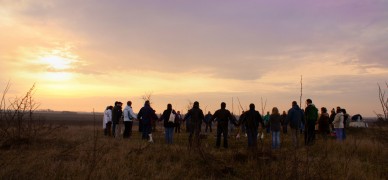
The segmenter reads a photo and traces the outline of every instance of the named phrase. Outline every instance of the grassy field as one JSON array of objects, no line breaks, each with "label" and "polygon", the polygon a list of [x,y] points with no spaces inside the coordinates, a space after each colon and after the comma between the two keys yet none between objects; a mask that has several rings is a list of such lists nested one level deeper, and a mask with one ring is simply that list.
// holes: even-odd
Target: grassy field
[{"label": "grassy field", "polygon": [[[154,135],[155,143],[151,144],[142,140],[135,125],[132,139],[114,139],[110,137],[104,137],[99,119],[94,126],[93,120],[86,123],[82,120],[72,119],[71,123],[58,120],[60,127],[48,135],[27,141],[2,144],[0,148],[0,179],[385,179],[388,175],[388,130],[387,126],[373,126],[368,129],[351,129],[347,131],[348,136],[345,142],[339,143],[332,139],[325,141],[319,138],[315,145],[296,149],[292,148],[290,135],[281,134],[282,146],[280,150],[271,150],[270,135],[266,135],[263,142],[259,142],[259,150],[252,152],[247,149],[247,139],[243,137],[242,139],[229,138],[230,149],[215,149],[215,134],[210,134],[202,142],[201,149],[188,149],[188,137],[187,133],[174,134],[174,145],[165,145],[161,127]],[[300,136],[301,142],[304,137]],[[56,121],[47,121],[53,123]]]}]

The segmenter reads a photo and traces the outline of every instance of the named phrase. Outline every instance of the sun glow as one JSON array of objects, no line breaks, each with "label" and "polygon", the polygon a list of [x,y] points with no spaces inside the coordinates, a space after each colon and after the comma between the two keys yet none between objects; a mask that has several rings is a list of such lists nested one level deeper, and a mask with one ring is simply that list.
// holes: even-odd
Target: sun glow
[{"label": "sun glow", "polygon": [[53,55],[49,55],[51,56],[46,56],[41,58],[40,60],[41,62],[49,67],[49,69],[57,71],[71,69],[72,66],[71,66],[74,61],[75,60],[73,60],[59,56]]}]

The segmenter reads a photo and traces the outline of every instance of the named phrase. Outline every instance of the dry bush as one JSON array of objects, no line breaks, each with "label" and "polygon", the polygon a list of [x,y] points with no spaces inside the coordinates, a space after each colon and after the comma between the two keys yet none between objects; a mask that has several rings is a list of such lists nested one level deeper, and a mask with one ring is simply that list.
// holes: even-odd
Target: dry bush
[{"label": "dry bush", "polygon": [[7,97],[7,93],[10,88],[10,83],[8,82],[3,92],[0,104],[0,146],[3,148],[9,148],[14,145],[29,144],[34,138],[46,136],[56,129],[51,126],[45,124],[42,118],[35,117],[34,112],[40,106],[35,101],[33,97],[35,88],[35,84],[29,89],[25,95],[21,97],[9,98]]},{"label": "dry bush", "polygon": [[[385,90],[382,89],[380,85],[381,84],[378,84],[379,92],[379,100],[382,107],[383,113],[384,114],[377,114],[379,120],[388,121],[388,98],[385,97],[385,92],[386,94]],[[386,83],[386,88],[388,88],[388,83]]]}]

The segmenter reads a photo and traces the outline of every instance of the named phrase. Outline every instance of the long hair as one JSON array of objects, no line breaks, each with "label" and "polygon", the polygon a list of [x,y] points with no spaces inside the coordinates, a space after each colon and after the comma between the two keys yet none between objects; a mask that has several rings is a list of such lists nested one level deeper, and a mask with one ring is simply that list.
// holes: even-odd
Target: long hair
[{"label": "long hair", "polygon": [[278,108],[277,107],[273,107],[272,112],[273,115],[280,115],[279,112]]}]

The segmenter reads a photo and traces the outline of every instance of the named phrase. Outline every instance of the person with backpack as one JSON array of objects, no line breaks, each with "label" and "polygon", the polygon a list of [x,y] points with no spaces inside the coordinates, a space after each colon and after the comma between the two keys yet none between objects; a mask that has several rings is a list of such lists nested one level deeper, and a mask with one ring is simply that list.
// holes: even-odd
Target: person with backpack
[{"label": "person with backpack", "polygon": [[130,138],[132,134],[132,131],[133,121],[136,117],[135,113],[133,111],[132,106],[132,102],[128,100],[127,105],[124,109],[123,113],[124,119],[124,129],[123,138]]},{"label": "person with backpack", "polygon": [[299,147],[299,143],[298,139],[299,129],[302,123],[304,116],[304,114],[300,107],[298,105],[296,101],[293,101],[292,104],[292,108],[288,110],[287,117],[288,121],[290,124],[290,128],[293,143],[294,147],[298,148]]},{"label": "person with backpack", "polygon": [[112,114],[112,123],[113,123],[112,127],[112,131],[113,137],[119,138],[118,137],[120,129],[119,126],[119,122],[122,117],[122,103],[120,102],[115,102],[115,106],[113,107]]},{"label": "person with backpack", "polygon": [[203,119],[204,121],[204,116],[203,112],[200,108],[199,106],[199,102],[195,101],[192,108],[188,112],[185,116],[184,119],[189,122],[187,127],[189,132],[189,146],[190,148],[194,146],[195,148],[199,148],[200,146],[200,135],[202,123]]},{"label": "person with backpack", "polygon": [[143,140],[147,140],[151,143],[153,143],[152,132],[152,121],[159,119],[155,113],[155,110],[150,106],[150,102],[148,100],[146,101],[145,102],[144,107],[141,108],[138,114],[137,118],[142,124],[142,138]]},{"label": "person with backpack", "polygon": [[279,149],[280,147],[280,138],[281,120],[281,116],[277,107],[274,107],[272,110],[272,112],[269,119],[269,124],[272,134],[272,149]]},{"label": "person with backpack", "polygon": [[163,113],[160,118],[163,122],[165,130],[165,139],[167,144],[173,144],[173,136],[175,124],[176,117],[176,113],[175,110],[172,109],[172,105],[168,103],[167,108]]},{"label": "person with backpack", "polygon": [[222,133],[224,139],[223,143],[223,147],[225,148],[228,148],[228,130],[229,121],[231,121],[235,124],[236,124],[235,119],[235,117],[233,117],[229,110],[226,109],[226,104],[227,103],[223,102],[221,104],[221,109],[217,110],[214,114],[210,120],[211,121],[217,120],[217,132],[216,147],[219,148],[221,144],[221,135]]},{"label": "person with backpack", "polygon": [[261,114],[257,111],[255,110],[255,106],[252,102],[249,106],[249,111],[244,112],[240,117],[239,121],[239,125],[241,125],[246,128],[245,129],[248,139],[248,148],[255,149],[257,148],[257,138],[259,131],[258,132],[260,125],[262,129],[264,129],[264,125],[263,120]]},{"label": "person with backpack", "polygon": [[311,99],[307,99],[306,102],[307,106],[305,110],[305,145],[313,145],[315,141],[315,127],[318,117],[318,110],[312,102],[312,100]]}]

